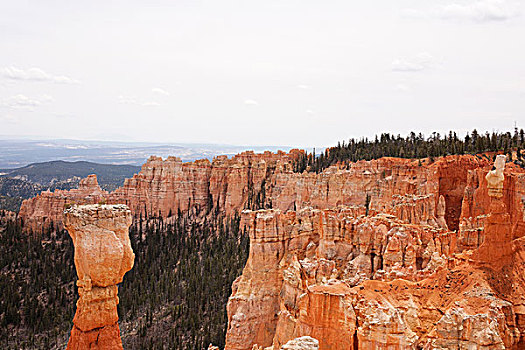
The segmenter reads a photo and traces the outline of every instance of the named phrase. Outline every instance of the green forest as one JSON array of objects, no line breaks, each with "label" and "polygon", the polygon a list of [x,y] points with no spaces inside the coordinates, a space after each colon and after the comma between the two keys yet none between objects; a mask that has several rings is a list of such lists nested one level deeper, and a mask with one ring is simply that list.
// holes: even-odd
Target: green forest
[{"label": "green forest", "polygon": [[[130,237],[136,257],[134,268],[125,275],[123,283],[119,287],[119,312],[121,333],[125,349],[205,349],[211,343],[223,347],[227,324],[226,303],[230,294],[233,280],[240,275],[247,259],[249,239],[239,226],[240,220],[238,216],[228,218],[211,213],[208,218],[198,220],[180,213],[168,219],[154,218],[147,220],[138,218],[130,229]],[[0,295],[0,349],[40,349],[65,348],[73,320],[77,295],[72,243],[65,229],[55,233],[48,231],[37,237],[24,234],[19,223],[4,219],[0,232]]]},{"label": "green forest", "polygon": [[[523,150],[525,146],[525,130],[516,128],[511,132],[492,132],[480,133],[475,129],[463,137],[459,136],[453,130],[444,135],[433,133],[427,137],[421,133],[412,132],[405,137],[384,133],[372,139],[364,138],[339,142],[337,146],[328,148],[320,154],[316,154],[314,150],[310,152],[306,152],[293,163],[293,171],[301,173],[305,171],[318,173],[330,166],[339,163],[347,165],[351,162],[376,159],[383,157],[394,157],[420,159],[429,158],[431,162],[436,157],[451,155],[474,154],[488,152],[504,152],[512,160],[521,166],[525,165]],[[512,157],[515,151],[515,159]]]}]

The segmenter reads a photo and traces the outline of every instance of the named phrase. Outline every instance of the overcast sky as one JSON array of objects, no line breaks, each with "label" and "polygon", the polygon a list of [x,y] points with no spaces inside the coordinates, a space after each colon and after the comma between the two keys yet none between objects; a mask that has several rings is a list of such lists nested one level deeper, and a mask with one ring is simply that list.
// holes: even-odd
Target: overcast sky
[{"label": "overcast sky", "polygon": [[515,121],[525,128],[525,8],[519,1],[491,0],[380,1],[244,0],[96,1],[0,0],[0,135],[131,141],[199,142],[259,145],[326,146],[350,137],[369,136],[383,132],[399,133],[456,130],[512,130]]}]

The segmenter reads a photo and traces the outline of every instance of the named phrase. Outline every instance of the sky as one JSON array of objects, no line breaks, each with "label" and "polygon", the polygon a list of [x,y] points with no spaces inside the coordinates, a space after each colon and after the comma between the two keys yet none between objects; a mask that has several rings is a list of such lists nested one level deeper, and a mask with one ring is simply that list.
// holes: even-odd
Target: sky
[{"label": "sky", "polygon": [[495,0],[372,0],[368,1],[300,0],[229,1],[225,0],[116,1],[0,0],[0,134],[3,138],[26,137],[158,142],[191,142],[248,145],[330,146],[351,137],[371,136],[384,132],[404,135],[411,131],[429,133],[455,130],[462,134],[472,129],[506,131],[525,126],[525,8],[519,1]]}]

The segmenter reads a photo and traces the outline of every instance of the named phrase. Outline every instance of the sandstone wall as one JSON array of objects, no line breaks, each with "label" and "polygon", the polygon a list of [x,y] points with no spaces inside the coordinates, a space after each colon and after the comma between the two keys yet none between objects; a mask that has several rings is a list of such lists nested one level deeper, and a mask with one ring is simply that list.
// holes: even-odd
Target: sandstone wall
[{"label": "sandstone wall", "polygon": [[19,218],[23,220],[25,230],[40,233],[42,229],[47,229],[50,225],[62,227],[63,213],[68,206],[76,204],[94,204],[105,201],[108,196],[108,192],[104,191],[99,187],[96,175],[89,175],[87,178],[80,180],[78,189],[67,190],[45,191],[33,198],[24,200],[19,212]]},{"label": "sandstone wall", "polygon": [[[389,215],[364,216],[354,209],[341,207],[336,209],[305,209],[283,213],[278,210],[244,211],[242,223],[248,228],[250,236],[250,255],[242,275],[234,282],[232,295],[227,305],[229,322],[225,349],[251,349],[253,345],[278,349],[289,340],[307,335],[319,340],[319,349],[429,349],[470,348],[497,349],[510,348],[519,349],[525,330],[523,323],[524,259],[523,238],[511,240],[504,214],[493,213],[492,225],[487,228],[496,243],[488,245],[488,251],[479,251],[477,257],[470,252],[454,254],[455,233],[445,229],[407,223]],[[509,252],[514,257],[495,268],[494,261],[502,261]],[[489,271],[485,260],[491,264]],[[504,246],[511,246],[505,253]]]},{"label": "sandstone wall", "polygon": [[[319,349],[525,349],[524,267],[525,263],[524,211],[525,205],[525,171],[507,163],[501,196],[489,195],[485,177],[492,166],[481,158],[467,157],[447,157],[421,169],[402,161],[390,165],[391,172],[374,178],[373,162],[363,162],[366,167],[348,178],[349,183],[358,177],[365,194],[373,193],[368,210],[358,203],[353,207],[337,206],[327,209],[304,208],[293,211],[269,210],[243,211],[242,221],[250,235],[250,255],[242,275],[234,282],[232,294],[228,303],[228,324],[226,349],[244,350],[255,347],[278,349],[289,340],[307,335],[319,340]],[[359,191],[357,185],[352,193]]]},{"label": "sandstone wall", "polygon": [[[241,211],[246,208],[262,207],[278,209],[282,211],[297,210],[308,207],[323,209],[341,205],[361,207],[370,214],[381,213],[391,214],[409,223],[443,227],[443,220],[453,230],[458,228],[463,199],[462,195],[469,179],[469,171],[490,166],[486,158],[470,156],[451,156],[442,158],[431,164],[412,160],[389,158],[353,163],[348,170],[332,166],[320,174],[310,173],[297,174],[292,171],[292,163],[300,151],[295,150],[288,153],[281,152],[257,154],[245,152],[231,158],[217,157],[211,162],[206,160],[184,163],[173,157],[163,160],[158,157],[152,157],[144,164],[140,173],[125,181],[122,187],[111,193],[102,192],[93,175],[83,181],[78,189],[67,191],[44,192],[36,197],[25,201],[21,206],[20,216],[31,230],[38,232],[43,224],[48,225],[52,222],[60,226],[63,208],[71,203],[88,204],[102,202],[127,204],[135,216],[170,215],[180,211],[194,210],[201,213],[214,209],[230,214]],[[445,207],[440,222],[437,206],[440,197],[444,197]]]},{"label": "sandstone wall", "polygon": [[[486,169],[474,169],[468,172],[467,184],[462,202],[462,209],[460,219],[460,227],[458,233],[458,250],[471,249],[476,249],[482,244],[485,238],[485,234],[484,229],[488,215],[491,201],[488,195],[487,186],[485,176],[487,172]],[[525,236],[525,173],[520,169],[508,166],[505,172],[504,188],[503,193],[503,201],[509,213],[509,218],[514,238],[519,238]]]}]

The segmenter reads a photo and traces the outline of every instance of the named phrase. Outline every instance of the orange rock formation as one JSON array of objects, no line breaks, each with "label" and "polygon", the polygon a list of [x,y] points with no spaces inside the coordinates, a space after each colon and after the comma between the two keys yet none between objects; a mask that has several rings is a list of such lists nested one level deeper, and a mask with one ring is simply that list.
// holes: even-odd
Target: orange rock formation
[{"label": "orange rock formation", "polygon": [[123,349],[118,324],[117,306],[118,302],[118,283],[122,282],[124,274],[133,267],[134,257],[129,238],[128,229],[132,222],[131,211],[124,205],[83,205],[70,208],[64,212],[65,226],[72,238],[75,249],[74,259],[78,277],[77,283],[79,295],[76,313],[73,321],[74,325],[70,337],[67,348],[71,350],[92,349]]},{"label": "orange rock formation", "polygon": [[78,189],[67,191],[43,192],[37,196],[23,202],[20,211],[20,216],[26,224],[26,229],[37,232],[53,223],[59,227],[62,223],[62,213],[65,207],[72,204],[93,204],[101,202],[125,204],[129,206],[133,214],[147,216],[157,215],[168,216],[170,212],[176,214],[178,210],[186,211],[190,209],[203,211],[215,208],[231,213],[235,210],[243,209],[247,203],[256,200],[256,196],[265,184],[265,180],[274,174],[283,172],[291,174],[291,162],[301,151],[295,150],[289,153],[279,152],[275,154],[270,152],[259,154],[248,152],[242,153],[229,159],[225,156],[216,157],[212,163],[207,160],[200,160],[190,163],[184,163],[178,158],[169,156],[166,160],[152,155],[142,167],[140,173],[125,181],[124,185],[110,194],[100,189],[95,174],[82,180]]},{"label": "orange rock formation", "polygon": [[[277,349],[294,338],[309,335],[319,340],[319,349],[448,349],[452,348],[495,349],[525,349],[525,281],[524,277],[525,256],[523,232],[524,186],[524,172],[509,165],[503,181],[503,169],[499,165],[495,174],[485,177],[490,168],[483,161],[481,169],[473,168],[453,172],[452,165],[462,165],[461,156],[452,161],[444,159],[431,166],[439,174],[437,184],[447,190],[435,190],[432,175],[421,181],[421,172],[403,180],[419,184],[418,188],[427,188],[420,196],[432,194],[438,199],[436,225],[430,220],[416,220],[404,211],[391,210],[387,202],[384,210],[365,217],[357,208],[343,207],[322,210],[309,208],[284,212],[280,210],[243,211],[243,221],[250,235],[250,255],[242,275],[234,283],[228,306],[228,324],[226,349],[251,349],[253,345]],[[457,239],[465,236],[464,224],[459,232],[447,230],[457,224],[460,218],[462,222],[476,222],[483,238],[473,245],[457,244]],[[464,198],[453,188],[453,183],[464,188]],[[420,205],[419,210],[413,212],[424,218],[425,205]],[[471,218],[472,212],[484,218]],[[391,195],[395,207],[398,197]],[[447,226],[441,221],[443,210]],[[442,197],[447,206],[444,211]],[[473,178],[481,181],[472,184]],[[474,198],[483,198],[479,203]]]},{"label": "orange rock formation", "polygon": [[0,225],[4,224],[9,221],[15,220],[17,215],[16,213],[8,210],[0,210]]},{"label": "orange rock formation", "polygon": [[[490,207],[494,201],[489,197],[488,185],[486,177],[490,168],[485,167],[469,171],[461,208],[461,215],[459,223],[458,240],[458,250],[471,249],[476,249],[482,244],[485,238],[485,227],[489,212],[491,212]],[[501,191],[503,197],[498,197],[505,206],[505,210],[510,217],[509,221],[513,237],[515,239],[525,236],[525,174],[522,169],[515,167],[511,164],[507,164],[504,172],[503,187]]]},{"label": "orange rock formation", "polygon": [[318,350],[319,348],[319,342],[315,339],[311,337],[307,336],[303,336],[305,337],[302,337],[291,340],[284,345],[279,349],[283,350]]},{"label": "orange rock formation", "polygon": [[[372,349],[525,348],[525,313],[523,267],[525,263],[525,171],[509,162],[487,179],[492,163],[488,156],[450,156],[439,158],[435,162],[390,158],[352,163],[349,168],[333,166],[318,174],[292,172],[292,162],[299,151],[278,154],[245,152],[230,159],[223,157],[183,164],[179,159],[151,157],[140,172],[113,193],[102,192],[92,176],[77,190],[42,194],[23,203],[20,215],[36,233],[42,223],[60,223],[62,209],[70,203],[123,203],[129,206],[133,215],[166,215],[182,210],[202,215],[213,208],[229,214],[243,211],[242,222],[247,227],[251,242],[249,259],[242,275],[234,283],[228,309],[227,349],[251,349],[271,346],[276,350],[297,337],[311,336],[318,340],[320,349]],[[244,210],[260,206],[271,209],[256,211]]]},{"label": "orange rock formation", "polygon": [[53,192],[48,191],[44,191],[35,197],[30,199],[24,200],[19,212],[19,217],[23,220],[25,229],[34,233],[38,233],[52,225],[62,226],[62,220],[64,209],[68,206],[76,204],[95,204],[104,201],[108,194],[99,187],[96,175],[89,175],[87,178],[80,180],[78,189],[67,190],[57,190]]},{"label": "orange rock formation", "polygon": [[[296,150],[289,152],[255,154],[251,152],[245,152],[231,158],[217,157],[210,163],[207,159],[185,164],[173,156],[165,160],[153,156],[144,164],[140,173],[125,181],[124,186],[111,193],[102,192],[93,175],[84,180],[78,190],[46,192],[23,202],[19,216],[27,223],[26,228],[38,233],[42,224],[48,225],[52,222],[60,226],[64,207],[70,204],[119,203],[128,205],[134,215],[157,215],[168,216],[170,212],[193,210],[200,213],[213,209],[221,210],[228,214],[258,205],[283,210],[297,210],[308,207],[323,209],[341,205],[358,207],[370,213],[388,213],[408,222],[416,224],[425,224],[457,230],[459,225],[464,190],[470,177],[469,171],[490,166],[488,159],[474,156],[451,156],[442,158],[431,164],[421,165],[419,161],[391,158],[353,163],[348,170],[332,166],[320,174],[308,173],[299,174],[292,171],[292,161],[301,151]],[[444,201],[438,202],[442,195]]]}]

